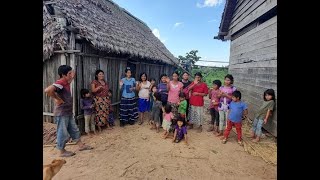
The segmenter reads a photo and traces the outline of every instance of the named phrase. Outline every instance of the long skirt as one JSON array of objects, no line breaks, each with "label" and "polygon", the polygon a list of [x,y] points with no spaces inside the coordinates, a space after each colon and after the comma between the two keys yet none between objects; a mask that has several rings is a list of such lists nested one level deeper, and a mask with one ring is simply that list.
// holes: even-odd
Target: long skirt
[{"label": "long skirt", "polygon": [[121,98],[120,107],[120,121],[126,121],[124,122],[132,121],[136,121],[139,115],[138,116],[138,112],[137,103],[135,97],[131,98],[127,98],[123,97]]},{"label": "long skirt", "polygon": [[192,124],[193,123],[195,126],[199,126],[202,125],[204,118],[203,120],[204,116],[204,113],[203,106],[196,106],[190,105],[190,110],[188,116],[189,116],[188,118]]},{"label": "long skirt", "polygon": [[96,115],[95,116],[95,124],[98,126],[105,126],[105,125],[107,122],[109,113],[110,105],[111,101],[106,97],[99,97],[95,96],[94,99]]}]

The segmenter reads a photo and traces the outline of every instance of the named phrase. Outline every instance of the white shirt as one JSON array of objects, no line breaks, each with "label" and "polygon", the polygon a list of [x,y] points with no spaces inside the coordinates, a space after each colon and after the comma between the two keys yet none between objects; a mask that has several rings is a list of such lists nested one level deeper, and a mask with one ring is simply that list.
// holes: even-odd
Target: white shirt
[{"label": "white shirt", "polygon": [[141,89],[140,89],[138,94],[139,98],[141,98],[148,99],[149,97],[149,90],[151,83],[149,81],[145,81],[148,83],[144,84],[141,82]]}]

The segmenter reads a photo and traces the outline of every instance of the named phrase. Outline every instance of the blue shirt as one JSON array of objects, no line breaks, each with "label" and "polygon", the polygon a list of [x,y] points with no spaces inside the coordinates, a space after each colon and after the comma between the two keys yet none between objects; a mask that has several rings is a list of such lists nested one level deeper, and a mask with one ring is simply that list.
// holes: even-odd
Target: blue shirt
[{"label": "blue shirt", "polygon": [[237,123],[241,122],[243,113],[243,111],[247,109],[247,105],[243,102],[242,101],[236,102],[232,101],[229,106],[229,110],[230,110],[228,118],[229,120],[235,123]]},{"label": "blue shirt", "polygon": [[136,86],[136,83],[135,78],[131,78],[128,80],[127,78],[123,78],[121,79],[123,82],[123,88],[124,88],[122,93],[122,97],[127,98],[131,98],[135,97],[135,90],[131,90],[129,89]]}]

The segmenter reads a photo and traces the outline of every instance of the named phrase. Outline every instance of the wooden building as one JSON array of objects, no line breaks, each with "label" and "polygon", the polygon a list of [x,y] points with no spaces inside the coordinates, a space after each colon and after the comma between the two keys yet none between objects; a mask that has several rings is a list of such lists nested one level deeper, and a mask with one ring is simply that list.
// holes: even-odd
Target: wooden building
[{"label": "wooden building", "polygon": [[[133,69],[133,76],[137,79],[140,72],[146,72],[150,78],[154,78],[159,79],[160,74],[164,73],[169,74],[173,72],[178,65],[178,61],[152,32],[146,24],[110,0],[53,0],[47,1],[43,0],[43,89],[56,81],[59,77],[57,71],[59,66],[65,64],[69,65],[76,70],[76,77],[71,85],[74,102],[74,116],[82,115],[79,103],[79,95],[81,87],[90,89],[90,83],[94,78],[94,74],[97,69],[102,69],[105,73],[106,79],[110,87],[113,92],[112,103],[120,101],[119,81],[124,75],[124,70],[128,66]],[[50,121],[53,112],[54,104],[51,98],[43,94],[43,109],[44,119]]]},{"label": "wooden building", "polygon": [[[225,8],[223,12],[218,34],[215,38],[224,41],[229,40],[231,41],[229,65],[229,73],[233,75],[235,80],[234,85],[241,91],[243,96],[242,99],[249,104],[249,118],[254,119],[254,114],[262,103],[263,92],[267,89],[272,88],[277,94],[277,0],[226,0]],[[275,136],[277,136],[277,111],[275,110],[271,119],[267,124],[263,126],[266,130]]]}]

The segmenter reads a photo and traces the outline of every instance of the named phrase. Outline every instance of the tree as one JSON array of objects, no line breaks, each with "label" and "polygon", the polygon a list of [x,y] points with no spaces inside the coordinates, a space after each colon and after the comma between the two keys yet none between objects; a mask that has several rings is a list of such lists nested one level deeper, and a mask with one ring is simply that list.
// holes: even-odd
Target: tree
[{"label": "tree", "polygon": [[179,61],[180,63],[186,70],[191,71],[193,67],[194,68],[198,68],[199,67],[194,64],[202,57],[198,56],[197,57],[198,50],[191,50],[190,52],[186,53],[186,56],[185,57],[180,55],[181,56],[178,56]]}]

